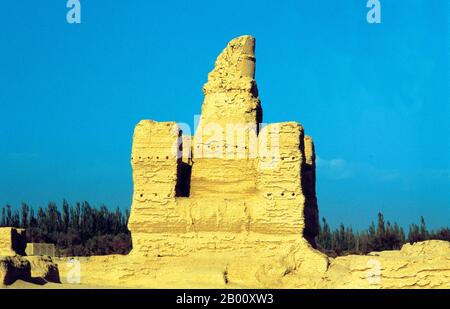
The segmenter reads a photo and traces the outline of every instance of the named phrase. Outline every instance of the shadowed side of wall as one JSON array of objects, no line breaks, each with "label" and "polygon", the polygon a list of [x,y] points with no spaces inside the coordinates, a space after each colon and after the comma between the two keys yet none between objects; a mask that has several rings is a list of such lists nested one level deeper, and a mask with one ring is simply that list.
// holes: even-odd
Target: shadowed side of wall
[{"label": "shadowed side of wall", "polygon": [[315,238],[319,232],[319,215],[316,191],[316,165],[315,161],[316,159],[314,145],[312,138],[309,136],[305,136],[304,141],[304,145],[305,159],[302,170],[302,188],[305,198],[305,204],[303,213],[305,220],[305,226],[303,236],[316,248]]}]

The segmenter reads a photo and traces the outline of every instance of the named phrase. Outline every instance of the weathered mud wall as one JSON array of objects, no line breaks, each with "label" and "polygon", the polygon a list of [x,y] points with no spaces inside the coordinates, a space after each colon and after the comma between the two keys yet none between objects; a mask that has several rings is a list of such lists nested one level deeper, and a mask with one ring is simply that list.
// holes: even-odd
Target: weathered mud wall
[{"label": "weathered mud wall", "polygon": [[313,239],[316,232],[317,205],[315,194],[314,150],[309,138],[305,139],[303,127],[295,122],[271,124],[261,129],[262,111],[255,79],[255,39],[249,35],[233,39],[218,57],[203,89],[205,95],[199,125],[193,137],[183,136],[181,131],[175,123],[167,122],[141,121],[136,127],[133,140],[132,160],[134,187],[133,203],[129,225],[133,239],[133,253],[147,255],[174,254],[195,250],[232,250],[238,246],[251,249],[257,246],[251,233],[273,235],[260,243],[263,247],[285,242],[290,243],[303,236],[303,230],[307,231],[308,239]]},{"label": "weathered mud wall", "polygon": [[18,254],[21,255],[25,255],[26,241],[26,237],[25,230],[21,229],[13,228],[9,227],[0,228],[0,256],[13,256]]}]

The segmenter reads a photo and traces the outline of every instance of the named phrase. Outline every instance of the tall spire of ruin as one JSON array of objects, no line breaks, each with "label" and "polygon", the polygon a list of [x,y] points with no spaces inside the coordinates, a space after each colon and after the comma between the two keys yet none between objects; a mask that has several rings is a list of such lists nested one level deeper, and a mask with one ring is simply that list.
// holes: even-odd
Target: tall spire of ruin
[{"label": "tall spire of ruin", "polygon": [[249,35],[245,35],[234,39],[228,43],[226,47],[218,57],[215,63],[215,67],[208,75],[208,82],[204,85],[203,90],[205,97],[202,110],[200,125],[204,125],[209,122],[214,122],[220,124],[232,123],[249,124],[256,124],[262,122],[262,111],[255,79],[255,38]]},{"label": "tall spire of ruin", "polygon": [[252,83],[254,83],[255,71],[255,38],[251,36],[246,35],[234,39],[229,42],[227,46],[217,58],[214,69],[208,74],[208,81],[204,87],[204,94],[234,90],[248,91]]}]

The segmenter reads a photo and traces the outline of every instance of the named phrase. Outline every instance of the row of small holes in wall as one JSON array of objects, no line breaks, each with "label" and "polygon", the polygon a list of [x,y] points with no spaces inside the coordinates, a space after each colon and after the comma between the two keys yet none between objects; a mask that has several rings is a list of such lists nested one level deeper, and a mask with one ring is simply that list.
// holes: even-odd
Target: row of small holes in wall
[{"label": "row of small holes in wall", "polygon": [[[273,194],[271,193],[267,193],[266,196],[269,197],[273,196]],[[280,195],[281,196],[286,196],[289,194],[285,194],[283,191]],[[295,196],[295,193],[291,193],[291,196]]]},{"label": "row of small holes in wall", "polygon": [[[165,159],[168,160],[169,158],[169,156],[166,156]],[[272,157],[272,160],[275,160],[276,158],[277,157]],[[295,157],[290,158],[293,160],[294,160],[297,158]],[[158,156],[156,156],[156,159],[160,159],[160,157]],[[268,158],[264,156],[263,159],[264,160],[265,160]],[[147,157],[147,159],[151,159],[153,157]],[[285,160],[286,159],[282,157],[281,160]],[[143,157],[139,157],[139,160],[143,159],[141,158]],[[133,160],[133,156],[131,159]]]},{"label": "row of small holes in wall", "polygon": [[[161,158],[158,156],[154,157],[159,160]],[[152,159],[153,157],[148,156],[147,159]],[[169,156],[166,156],[165,159],[168,160],[169,158]],[[138,157],[139,160],[143,159],[141,158],[143,157]],[[131,157],[131,160],[133,160],[133,157]]]},{"label": "row of small holes in wall", "polygon": [[[153,193],[154,196],[158,196],[158,194],[157,193]],[[141,199],[143,196],[144,198],[144,194],[140,194]],[[166,196],[169,197],[170,197],[170,195]]]},{"label": "row of small holes in wall", "polygon": [[[207,148],[209,149],[213,148],[213,151],[216,147],[215,146],[208,145]],[[245,147],[241,147],[241,148],[245,149],[249,149],[248,148],[246,145]],[[236,145],[236,146],[233,147],[237,149],[240,147]],[[200,145],[198,145],[197,148],[198,150],[200,147]],[[226,146],[224,147],[227,149],[230,147]],[[221,148],[219,147],[217,147],[217,148]],[[231,146],[230,148],[232,148]]]},{"label": "row of small holes in wall", "polygon": [[[265,160],[268,158],[264,156],[262,157],[264,161]],[[295,160],[297,158],[293,156],[293,157],[290,158],[293,160]],[[284,160],[288,158],[281,157],[281,160]],[[273,160],[275,160],[277,158],[273,156],[272,159]]]},{"label": "row of small holes in wall", "polygon": [[[291,160],[295,160],[297,158],[294,156],[290,158],[293,159]],[[285,161],[284,160],[288,158],[281,157],[281,160]],[[265,156],[264,155],[263,160],[265,160],[268,158]],[[273,160],[274,160],[277,158],[273,156],[272,159]],[[212,147],[210,146],[207,147],[208,149]],[[197,146],[197,148],[200,148],[200,146]],[[228,146],[225,146],[225,148],[228,148]],[[238,146],[235,146],[235,148],[238,148]],[[247,149],[247,147],[244,148]],[[216,149],[211,149],[214,150]]]}]

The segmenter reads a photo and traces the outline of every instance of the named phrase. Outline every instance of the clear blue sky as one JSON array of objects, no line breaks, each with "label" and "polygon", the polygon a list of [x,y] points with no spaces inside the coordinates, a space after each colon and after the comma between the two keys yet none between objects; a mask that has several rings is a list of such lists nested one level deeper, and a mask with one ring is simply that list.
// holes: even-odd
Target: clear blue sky
[{"label": "clear blue sky", "polygon": [[257,40],[257,79],[264,111],[264,122],[299,121],[315,139],[318,158],[317,187],[320,213],[334,226],[341,222],[365,228],[380,210],[389,219],[407,225],[424,215],[430,227],[450,225],[450,65],[449,0],[382,0],[382,24],[370,25],[366,20],[366,0],[336,1],[214,1],[82,0],[82,25],[66,24],[66,0],[30,1],[1,1],[0,10],[0,206],[9,203],[17,207],[23,200],[35,206],[66,198],[71,202],[82,200],[126,208],[131,204],[132,180],[129,160],[134,126],[140,119],[169,120],[192,123],[194,115],[200,113],[203,96],[201,90],[216,57],[231,38],[244,34],[254,35]]}]

